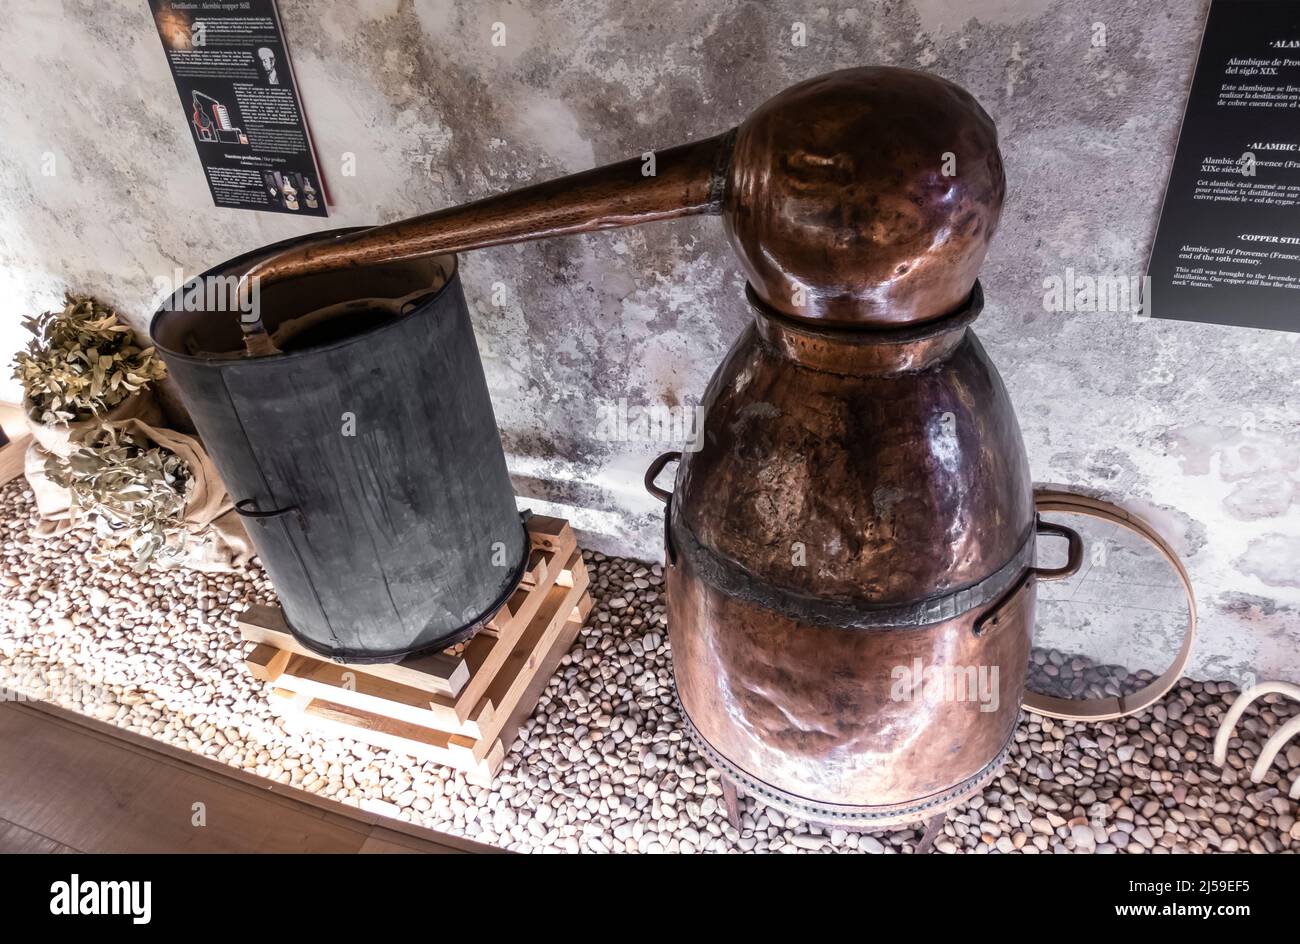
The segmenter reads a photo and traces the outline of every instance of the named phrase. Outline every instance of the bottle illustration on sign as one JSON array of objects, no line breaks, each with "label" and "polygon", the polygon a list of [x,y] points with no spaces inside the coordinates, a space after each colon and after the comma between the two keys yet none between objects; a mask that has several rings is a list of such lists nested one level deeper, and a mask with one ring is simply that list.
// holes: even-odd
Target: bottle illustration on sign
[{"label": "bottle illustration on sign", "polygon": [[304,177],[302,190],[305,203],[309,209],[316,209],[318,206],[317,192],[311,182],[310,178]]},{"label": "bottle illustration on sign", "polygon": [[230,121],[228,109],[217,100],[195,89],[192,93],[192,113],[191,120],[199,140],[205,142],[233,143],[247,145],[248,141],[242,130],[233,126]]},{"label": "bottle illustration on sign", "polygon": [[296,211],[300,208],[297,199],[298,191],[294,188],[291,177],[285,176],[282,191],[284,199],[284,204],[287,209]]}]

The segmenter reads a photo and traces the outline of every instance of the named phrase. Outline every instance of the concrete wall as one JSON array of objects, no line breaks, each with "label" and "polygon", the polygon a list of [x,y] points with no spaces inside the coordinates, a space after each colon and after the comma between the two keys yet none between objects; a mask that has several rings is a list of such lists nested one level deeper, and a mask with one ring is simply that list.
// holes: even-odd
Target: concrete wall
[{"label": "concrete wall", "polygon": [[[338,225],[385,221],[717,132],[787,84],[839,67],[880,62],[929,69],[970,88],[1000,125],[1010,200],[983,278],[989,304],[977,328],[1017,402],[1035,479],[1090,489],[1151,514],[1176,543],[1196,581],[1203,620],[1198,675],[1300,674],[1300,436],[1297,428],[1296,335],[1134,319],[1123,313],[1058,314],[1044,311],[1044,278],[1077,274],[1143,274],[1206,9],[1206,1],[928,0],[848,4],[603,0],[497,3],[420,0],[281,0],[283,17]],[[52,305],[65,287],[95,292],[143,327],[154,280],[180,267],[190,273],[247,249],[318,227],[312,221],[213,208],[145,0],[7,0],[0,35],[0,356],[18,347],[20,315]],[[468,255],[462,266],[504,438],[521,494],[585,507],[579,520],[596,546],[656,557],[661,535],[656,506],[641,492],[640,473],[665,444],[600,440],[601,411],[613,403],[693,402],[747,317],[739,274],[715,220],[691,220]],[[1142,603],[1142,579],[1118,576],[1127,602]],[[492,23],[506,23],[506,46],[491,46]],[[793,23],[805,23],[807,45],[791,44]],[[355,177],[341,173],[344,154],[355,154]],[[1106,45],[1094,46],[1095,22],[1104,25]],[[490,303],[495,284],[504,288],[504,305]],[[56,175],[41,174],[52,153]]]}]

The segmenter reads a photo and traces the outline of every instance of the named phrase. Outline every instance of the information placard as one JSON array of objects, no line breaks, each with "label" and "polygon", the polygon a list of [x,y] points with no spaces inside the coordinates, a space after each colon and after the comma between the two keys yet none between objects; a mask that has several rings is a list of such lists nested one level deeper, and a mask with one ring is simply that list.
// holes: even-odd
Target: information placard
[{"label": "information placard", "polygon": [[148,0],[214,202],[218,206],[324,217],[328,216],[322,182],[291,67],[275,0]]},{"label": "information placard", "polygon": [[1149,266],[1146,308],[1153,317],[1300,332],[1300,4],[1292,0],[1213,0],[1206,27]]}]

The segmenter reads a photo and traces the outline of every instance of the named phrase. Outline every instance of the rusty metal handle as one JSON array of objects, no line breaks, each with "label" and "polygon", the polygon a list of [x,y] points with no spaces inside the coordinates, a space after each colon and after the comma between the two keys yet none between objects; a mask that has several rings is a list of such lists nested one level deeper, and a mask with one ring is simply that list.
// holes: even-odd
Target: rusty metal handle
[{"label": "rusty metal handle", "polygon": [[656,478],[670,462],[681,460],[682,452],[667,452],[656,458],[647,469],[644,480],[646,490],[654,497],[667,504],[671,498],[672,492],[658,487],[655,483]]},{"label": "rusty metal handle", "polygon": [[1065,578],[1076,574],[1082,564],[1084,553],[1084,545],[1081,536],[1074,530],[1062,525],[1045,521],[1040,518],[1036,521],[1036,530],[1039,535],[1053,535],[1066,538],[1068,542],[1067,563],[1059,568],[1034,568],[1033,572],[1038,580],[1053,580]]},{"label": "rusty metal handle", "polygon": [[301,528],[305,531],[307,530],[307,521],[300,508],[296,504],[284,508],[265,511],[256,509],[256,499],[248,498],[234,503],[234,510],[242,517],[256,519],[266,519],[279,517],[292,514],[296,517]]}]

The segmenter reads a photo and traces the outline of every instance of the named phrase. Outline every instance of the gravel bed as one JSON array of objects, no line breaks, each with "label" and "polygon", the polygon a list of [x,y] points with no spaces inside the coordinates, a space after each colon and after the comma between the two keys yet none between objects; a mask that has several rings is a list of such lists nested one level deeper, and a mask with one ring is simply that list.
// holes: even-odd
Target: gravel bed
[{"label": "gravel bed", "polygon": [[[738,852],[911,852],[922,842],[919,827],[872,834],[820,829],[742,799],[742,830],[726,823],[718,777],[686,741],[674,701],[660,567],[586,552],[596,606],[509,755],[493,789],[471,786],[459,773],[347,740],[288,735],[267,706],[264,685],[246,676],[234,616],[247,604],[275,602],[269,580],[256,565],[236,576],[161,569],[141,575],[93,555],[90,532],[80,529],[50,540],[28,536],[36,509],[21,478],[0,491],[0,687],[86,714],[337,800],[517,851]],[[1228,682],[1183,682],[1161,703],[1139,717],[1093,725],[1024,717],[1006,766],[982,794],[950,813],[932,848],[937,852],[1275,852],[1300,850],[1297,804],[1285,792],[1300,770],[1300,743],[1285,749],[1261,785],[1250,784],[1248,774],[1264,740],[1300,708],[1273,695],[1256,703],[1243,718],[1222,771],[1211,760],[1214,733],[1238,689]]]},{"label": "gravel bed", "polygon": [[1115,664],[1101,664],[1082,654],[1064,653],[1054,648],[1035,647],[1031,649],[1028,675],[1026,683],[1029,690],[1040,694],[1069,699],[1094,699],[1131,694],[1147,686],[1157,676],[1153,672],[1143,669],[1131,672],[1126,667]]}]

